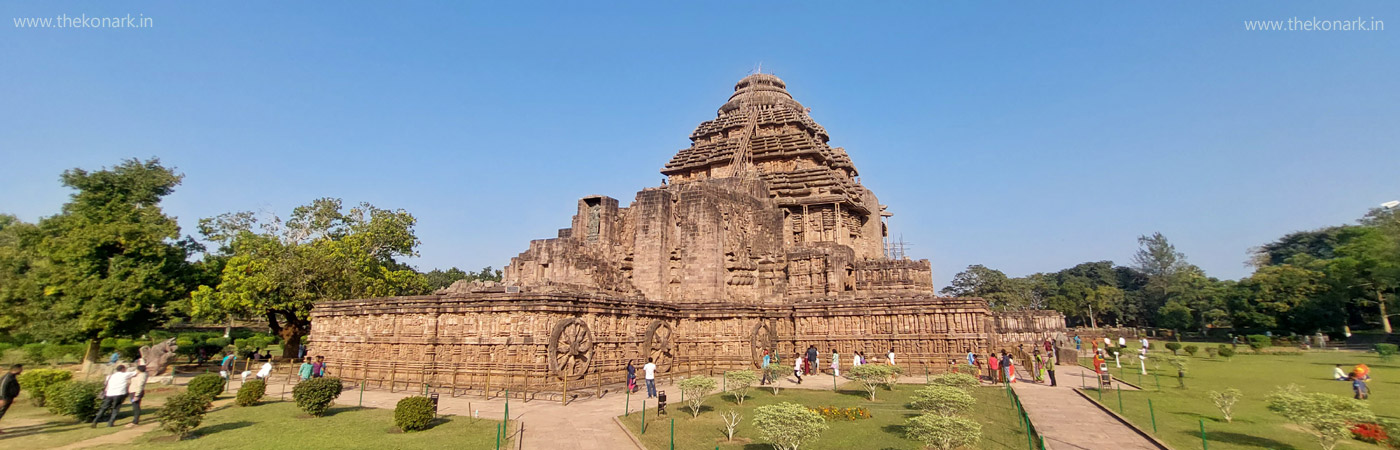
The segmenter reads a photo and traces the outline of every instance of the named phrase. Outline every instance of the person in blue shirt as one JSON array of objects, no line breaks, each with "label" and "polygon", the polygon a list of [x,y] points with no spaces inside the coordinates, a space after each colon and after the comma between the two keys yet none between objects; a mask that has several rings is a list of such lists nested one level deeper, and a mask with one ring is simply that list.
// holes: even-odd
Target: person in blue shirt
[{"label": "person in blue shirt", "polygon": [[767,368],[769,367],[771,360],[768,350],[765,349],[763,353],[761,366],[762,376],[760,383],[762,385],[767,385],[769,381],[768,378],[768,372]]},{"label": "person in blue shirt", "polygon": [[227,380],[235,365],[236,359],[236,355],[232,352],[227,352],[221,362],[220,369],[220,375]]}]

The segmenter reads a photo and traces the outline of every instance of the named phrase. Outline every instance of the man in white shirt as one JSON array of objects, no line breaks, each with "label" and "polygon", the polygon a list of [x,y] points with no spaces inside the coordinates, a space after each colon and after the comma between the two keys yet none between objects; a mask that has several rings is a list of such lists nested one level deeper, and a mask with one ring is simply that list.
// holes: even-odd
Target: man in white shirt
[{"label": "man in white shirt", "polygon": [[264,362],[256,375],[258,379],[267,379],[270,375],[273,369],[271,361]]},{"label": "man in white shirt", "polygon": [[103,399],[100,407],[93,420],[91,427],[95,428],[105,411],[111,410],[108,422],[109,427],[113,426],[121,405],[127,396],[131,380],[138,372],[127,372],[125,365],[120,365],[115,368],[115,371],[106,378]]},{"label": "man in white shirt", "polygon": [[1118,339],[1118,346],[1121,347],[1126,347],[1126,340],[1124,337],[1120,336]]},{"label": "man in white shirt", "polygon": [[647,389],[647,398],[652,398],[656,396],[655,377],[656,366],[651,358],[648,358],[648,362],[643,367],[645,382]]}]

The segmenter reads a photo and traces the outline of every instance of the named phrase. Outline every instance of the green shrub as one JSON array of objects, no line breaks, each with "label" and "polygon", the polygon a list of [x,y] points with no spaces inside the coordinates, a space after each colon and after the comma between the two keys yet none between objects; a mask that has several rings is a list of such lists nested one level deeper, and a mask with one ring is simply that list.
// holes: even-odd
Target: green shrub
[{"label": "green shrub", "polygon": [[954,368],[954,372],[964,374],[971,375],[975,377],[979,372],[976,366],[969,364],[959,364]]},{"label": "green shrub", "polygon": [[208,397],[190,392],[186,392],[169,397],[163,407],[158,410],[157,416],[161,423],[161,429],[174,435],[179,439],[186,437],[195,428],[199,426],[205,413],[212,404],[212,400]]},{"label": "green shrub", "polygon": [[784,402],[776,404],[756,407],[753,423],[761,438],[773,444],[775,448],[782,450],[795,450],[804,444],[818,438],[822,432],[829,428],[825,420],[817,413],[799,404],[790,402]]},{"label": "green shrub", "polygon": [[1223,344],[1219,346],[1217,351],[1220,356],[1226,358],[1227,360],[1235,355],[1234,349]]},{"label": "green shrub", "polygon": [[1218,355],[1218,348],[1211,347],[1207,347],[1206,349],[1207,355],[1209,358],[1213,358]]},{"label": "green shrub", "polygon": [[404,397],[397,403],[394,414],[394,423],[404,432],[426,430],[435,418],[436,413],[431,399],[423,396]]},{"label": "green shrub", "polygon": [[71,357],[74,359],[81,359],[84,348],[80,345],[62,345],[52,344],[45,347],[43,351],[44,358],[50,362],[59,363]]},{"label": "green shrub", "polygon": [[1199,347],[1195,345],[1187,345],[1182,348],[1188,355],[1193,356],[1199,351]]},{"label": "green shrub", "polygon": [[100,396],[103,391],[102,383],[70,380],[55,384],[48,387],[45,393],[46,405],[50,412],[56,415],[73,417],[80,421],[88,421],[94,417],[100,404]]},{"label": "green shrub", "polygon": [[1247,335],[1248,346],[1257,353],[1272,345],[1271,338],[1265,335]]},{"label": "green shrub", "polygon": [[981,425],[976,421],[962,417],[925,414],[910,419],[905,423],[906,437],[923,443],[927,448],[938,450],[951,450],[965,447],[972,448],[981,438]]},{"label": "green shrub", "polygon": [[875,401],[875,392],[880,387],[891,386],[901,371],[899,367],[885,364],[864,364],[848,370],[851,378],[862,383],[862,387],[866,389],[869,395],[870,401]]},{"label": "green shrub", "polygon": [[252,406],[257,404],[265,394],[266,390],[266,382],[262,379],[255,379],[243,383],[239,388],[235,398],[235,403],[239,406]]},{"label": "green shrub", "polygon": [[30,343],[22,346],[21,349],[24,353],[25,361],[32,364],[43,364],[47,362],[47,359],[45,355],[47,344],[39,343]]},{"label": "green shrub", "polygon": [[911,406],[923,412],[944,415],[958,415],[971,409],[976,403],[975,399],[967,392],[960,388],[948,385],[935,384],[927,386],[915,392],[911,399]]},{"label": "green shrub", "polygon": [[1383,361],[1389,361],[1397,352],[1397,344],[1381,343],[1376,343],[1374,349]]},{"label": "green shrub", "polygon": [[23,372],[19,375],[18,380],[23,390],[28,393],[32,404],[41,407],[45,406],[47,391],[49,387],[72,379],[72,373],[66,370],[54,369],[30,369]]},{"label": "green shrub", "polygon": [[217,374],[211,373],[205,373],[197,376],[191,379],[187,386],[187,391],[196,395],[208,397],[211,401],[224,391],[225,387],[225,380]]},{"label": "green shrub", "polygon": [[340,395],[342,388],[339,378],[312,378],[296,385],[293,390],[294,398],[298,406],[312,416],[322,416],[332,403]]},{"label": "green shrub", "polygon": [[972,375],[961,373],[947,373],[935,376],[930,379],[930,383],[936,385],[941,385],[950,386],[968,391],[981,385],[978,379]]},{"label": "green shrub", "polygon": [[148,334],[148,336],[152,342],[160,342],[175,336],[172,332],[164,330],[151,330]]},{"label": "green shrub", "polygon": [[1174,355],[1178,354],[1178,351],[1182,348],[1182,344],[1178,342],[1168,342],[1164,344],[1165,348],[1171,351]]}]

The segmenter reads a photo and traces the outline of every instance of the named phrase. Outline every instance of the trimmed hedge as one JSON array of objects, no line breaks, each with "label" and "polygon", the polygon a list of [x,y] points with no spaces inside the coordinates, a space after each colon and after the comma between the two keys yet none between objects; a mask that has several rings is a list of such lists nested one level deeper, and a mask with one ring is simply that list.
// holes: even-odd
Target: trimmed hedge
[{"label": "trimmed hedge", "polygon": [[395,424],[402,430],[406,432],[423,430],[427,429],[435,418],[436,413],[431,399],[423,396],[415,396],[401,399],[396,406],[394,414]]},{"label": "trimmed hedge", "polygon": [[208,397],[191,392],[186,392],[169,397],[164,405],[159,410],[157,415],[161,423],[161,429],[171,433],[181,439],[185,437],[195,428],[199,426],[205,413],[212,404],[212,400]]},{"label": "trimmed hedge", "polygon": [[100,396],[103,391],[102,383],[69,380],[49,386],[45,394],[47,407],[52,414],[63,416],[69,416],[83,422],[90,420],[95,416],[100,404]]},{"label": "trimmed hedge", "polygon": [[1248,335],[1246,338],[1248,342],[1248,346],[1256,352],[1259,352],[1263,349],[1272,346],[1272,341],[1270,337],[1265,335]]},{"label": "trimmed hedge", "polygon": [[293,390],[294,398],[298,406],[312,416],[322,416],[332,403],[340,395],[342,388],[339,378],[312,378],[297,384]]},{"label": "trimmed hedge", "polygon": [[235,402],[238,406],[252,406],[257,405],[266,392],[266,382],[262,379],[256,379],[245,382],[241,385],[236,395]]},{"label": "trimmed hedge", "polygon": [[225,380],[217,374],[207,373],[195,377],[190,380],[187,386],[187,392],[206,397],[210,399],[211,401],[224,391],[225,385]]},{"label": "trimmed hedge", "polygon": [[46,392],[49,387],[72,379],[72,373],[66,370],[56,369],[32,369],[23,371],[17,378],[24,392],[28,392],[32,405],[41,407],[45,406]]}]

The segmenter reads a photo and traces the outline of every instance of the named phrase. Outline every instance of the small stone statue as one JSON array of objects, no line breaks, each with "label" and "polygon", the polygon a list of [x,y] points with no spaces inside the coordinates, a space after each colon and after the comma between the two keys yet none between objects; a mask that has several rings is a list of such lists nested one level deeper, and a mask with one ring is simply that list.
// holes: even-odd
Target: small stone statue
[{"label": "small stone statue", "polygon": [[142,346],[139,351],[142,360],[147,368],[147,373],[151,376],[158,376],[162,374],[168,366],[170,361],[176,357],[176,350],[178,347],[175,343],[175,338],[171,338],[151,346]]}]

